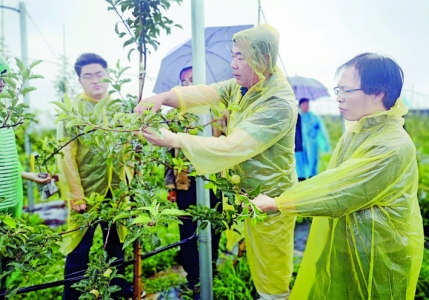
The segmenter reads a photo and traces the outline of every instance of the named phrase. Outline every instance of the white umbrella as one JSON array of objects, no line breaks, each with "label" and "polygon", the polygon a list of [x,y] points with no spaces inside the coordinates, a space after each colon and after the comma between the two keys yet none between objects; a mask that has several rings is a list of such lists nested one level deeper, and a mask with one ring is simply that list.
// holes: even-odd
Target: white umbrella
[{"label": "white umbrella", "polygon": [[[209,84],[229,79],[233,77],[231,65],[230,67],[231,59],[232,37],[237,32],[253,27],[253,25],[242,25],[238,26],[206,27],[205,29],[206,71],[206,84]],[[159,93],[167,91],[176,86],[180,85],[180,80],[179,75],[181,70],[186,67],[192,66],[192,43],[189,39],[188,41],[174,48],[163,58],[153,91],[155,93]]]}]

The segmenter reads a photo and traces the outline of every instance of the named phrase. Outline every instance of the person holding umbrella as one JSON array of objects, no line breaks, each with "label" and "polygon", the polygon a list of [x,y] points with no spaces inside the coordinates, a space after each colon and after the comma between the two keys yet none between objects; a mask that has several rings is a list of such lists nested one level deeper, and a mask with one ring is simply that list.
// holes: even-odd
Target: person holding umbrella
[{"label": "person holding umbrella", "polygon": [[[263,211],[279,211],[284,215],[313,217],[306,249],[290,299],[414,299],[423,256],[424,241],[422,219],[417,198],[418,180],[418,170],[415,145],[403,127],[404,117],[408,110],[400,98],[404,75],[399,65],[392,58],[372,53],[365,53],[356,56],[338,68],[337,73],[342,75],[335,90],[340,112],[346,120],[346,130],[337,144],[327,170],[287,190],[280,196],[259,195],[253,201]],[[285,228],[286,234],[290,228]]]},{"label": "person holding umbrella", "polygon": [[[149,128],[143,129],[143,137],[154,145],[181,149],[195,168],[198,175],[214,173],[229,169],[241,177],[240,188],[249,191],[261,187],[262,192],[273,197],[279,196],[281,191],[291,187],[298,181],[295,170],[294,151],[295,128],[297,117],[297,107],[293,90],[276,64],[278,55],[279,37],[277,30],[267,24],[263,24],[256,27],[238,32],[233,36],[232,57],[231,67],[234,75],[232,79],[210,85],[198,85],[174,88],[170,91],[144,99],[133,109],[137,113],[142,113],[145,109],[159,110],[162,105],[178,107],[184,112],[207,113],[210,106],[215,106],[219,103],[237,105],[240,109],[229,112],[227,134],[220,137],[205,137],[179,133],[173,133],[164,128],[160,129],[162,138]],[[261,299],[287,299],[289,292],[289,284],[293,269],[293,230],[296,217],[273,213],[265,221],[252,226],[250,220],[245,220],[244,229],[248,259],[253,280]]]}]

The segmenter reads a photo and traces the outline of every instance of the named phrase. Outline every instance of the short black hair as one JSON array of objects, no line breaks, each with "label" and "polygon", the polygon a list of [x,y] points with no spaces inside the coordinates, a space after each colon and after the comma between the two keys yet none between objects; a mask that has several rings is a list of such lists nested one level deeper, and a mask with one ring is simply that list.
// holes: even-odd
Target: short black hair
[{"label": "short black hair", "polygon": [[336,74],[338,75],[346,68],[354,66],[360,76],[361,88],[365,94],[370,95],[378,94],[384,92],[383,104],[386,109],[390,109],[396,102],[396,101],[400,96],[404,80],[404,72],[394,59],[389,57],[373,53],[364,53],[356,56],[338,68]]},{"label": "short black hair", "polygon": [[74,65],[74,68],[76,73],[78,77],[80,77],[82,68],[87,65],[92,64],[100,64],[104,69],[108,69],[108,65],[105,59],[104,59],[99,55],[92,53],[82,53],[77,59]]},{"label": "short black hair", "polygon": [[187,71],[190,70],[192,70],[192,66],[189,66],[184,68],[180,71],[179,78],[181,79],[182,74]]},{"label": "short black hair", "polygon": [[309,102],[309,99],[307,98],[301,98],[299,101],[299,105],[300,105],[305,102]]}]

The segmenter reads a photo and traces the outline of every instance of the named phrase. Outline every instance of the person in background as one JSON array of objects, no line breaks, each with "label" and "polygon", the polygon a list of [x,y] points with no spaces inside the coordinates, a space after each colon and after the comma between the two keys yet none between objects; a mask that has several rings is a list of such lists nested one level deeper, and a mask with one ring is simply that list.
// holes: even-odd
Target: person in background
[{"label": "person in background", "polygon": [[[335,89],[340,112],[346,121],[346,129],[336,146],[327,170],[285,191],[278,197],[260,195],[252,201],[263,211],[280,211],[283,215],[313,217],[306,249],[290,299],[414,299],[415,293],[423,256],[424,241],[422,219],[417,198],[418,180],[418,170],[415,145],[403,127],[404,121],[403,116],[409,111],[400,98],[404,77],[402,69],[392,58],[372,53],[363,53],[353,58],[338,68],[337,75],[341,76]],[[284,228],[286,234],[290,228]]]},{"label": "person in background", "polygon": [[[293,90],[276,64],[279,45],[279,36],[278,31],[266,23],[252,28],[238,32],[233,36],[231,65],[234,75],[233,79],[209,85],[197,85],[174,88],[170,91],[144,99],[133,109],[138,114],[148,109],[159,110],[162,104],[180,108],[182,112],[207,113],[210,107],[223,103],[227,107],[232,104],[240,108],[229,112],[226,136],[214,137],[195,136],[184,133],[173,133],[164,128],[160,128],[161,138],[149,128],[144,129],[143,136],[146,140],[154,145],[181,149],[195,168],[197,175],[217,173],[226,170],[225,176],[229,176],[230,172],[240,176],[239,188],[249,192],[260,187],[262,192],[273,197],[279,196],[281,191],[289,188],[297,182],[294,159],[295,135],[297,108]],[[293,232],[295,217],[274,213],[252,227],[250,218],[245,220],[244,229],[247,256],[253,280],[261,299],[287,299],[289,292],[289,285],[293,269]]]},{"label": "person in background", "polygon": [[[23,203],[23,186],[22,179],[30,180],[39,184],[46,184],[50,182],[52,178],[51,173],[44,177],[38,173],[24,171],[19,161],[14,128],[7,122],[4,119],[0,118],[0,214],[7,214],[13,217],[20,217],[22,213]],[[5,81],[2,77],[6,75],[9,70],[9,67],[6,61],[0,57],[0,71],[1,75],[0,80],[0,94],[5,90]],[[7,267],[8,259],[3,259],[0,254],[0,275]],[[0,290],[6,287],[6,278],[2,278],[0,281]]]},{"label": "person in background", "polygon": [[[74,220],[75,215],[86,211],[91,208],[84,200],[94,192],[111,199],[113,190],[119,188],[121,182],[129,182],[132,174],[128,173],[124,163],[124,150],[122,145],[112,145],[117,153],[112,164],[108,165],[104,159],[97,154],[104,150],[88,144],[83,137],[79,137],[62,149],[63,156],[58,158],[58,164],[60,172],[60,186],[63,197],[68,201],[69,207],[68,229],[70,233],[64,236],[61,246],[62,252],[66,255],[66,259],[64,275],[66,280],[75,277],[75,273],[86,269],[89,261],[89,253],[96,227],[91,225],[83,230],[74,230],[78,227]],[[101,99],[108,97],[108,91],[109,83],[100,81],[108,77],[107,62],[99,55],[92,53],[84,53],[77,58],[74,67],[83,91],[75,100],[84,103],[86,111],[91,111]],[[124,260],[123,242],[125,238],[125,228],[113,225],[107,240],[106,250],[109,259],[114,257],[118,260]],[[134,296],[132,287],[124,278],[114,278],[110,284],[117,285],[122,289],[114,295],[130,298]],[[77,127],[66,128],[66,122],[58,122],[57,139],[71,139],[79,133]],[[64,285],[63,299],[77,300],[81,293],[73,288],[69,282]],[[107,222],[100,222],[103,233],[103,241],[106,241],[108,226]],[[125,270],[121,266],[117,272],[123,275]]]},{"label": "person in background", "polygon": [[310,111],[310,102],[308,98],[301,98],[299,101],[299,109],[301,126],[302,150],[295,153],[296,169],[299,182],[314,176],[318,173],[318,165],[320,152],[329,152],[331,149],[329,135],[323,122],[319,117]]},{"label": "person in background", "polygon": [[[187,171],[181,171],[179,174],[171,168],[167,168],[166,172],[165,181],[166,185],[169,189],[169,201],[176,201],[179,209],[184,210],[188,208],[192,205],[197,205],[197,198],[195,177],[187,175]],[[199,259],[197,239],[193,239],[180,246],[179,261],[187,273],[187,288],[191,290],[195,290],[195,286],[199,282]],[[197,230],[197,222],[193,222],[191,217],[181,217],[183,224],[179,225],[180,240],[187,239],[194,235]],[[216,263],[218,256],[219,243],[221,234],[217,234],[212,229],[211,234],[213,269],[216,270]],[[181,70],[180,75],[181,86],[189,86],[193,84],[193,76],[192,67],[190,66]],[[219,203],[217,210],[221,212],[222,208],[221,202],[210,189],[210,205],[213,209]],[[178,149],[172,149],[174,156],[177,156],[179,151]]]}]

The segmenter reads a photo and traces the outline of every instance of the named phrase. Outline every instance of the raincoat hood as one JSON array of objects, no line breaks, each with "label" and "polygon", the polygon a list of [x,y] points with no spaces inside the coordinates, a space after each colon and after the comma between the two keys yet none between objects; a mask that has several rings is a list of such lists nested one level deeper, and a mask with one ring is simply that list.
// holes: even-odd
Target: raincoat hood
[{"label": "raincoat hood", "polygon": [[237,33],[233,37],[233,42],[235,42],[240,49],[243,56],[248,64],[258,76],[261,82],[265,81],[266,74],[273,74],[278,70],[276,65],[279,46],[279,35],[276,29],[267,24],[263,24]]}]

